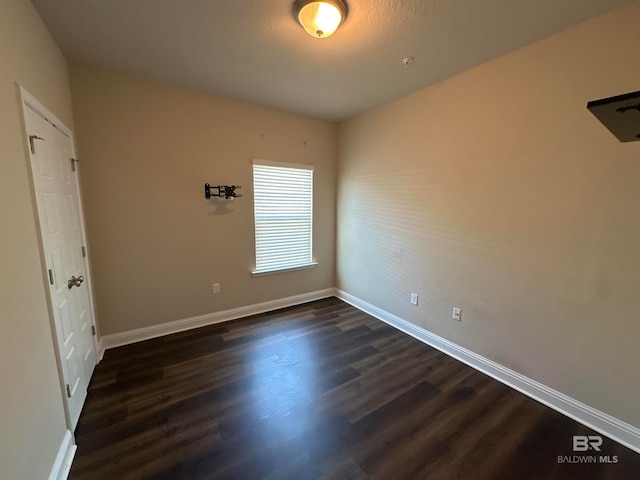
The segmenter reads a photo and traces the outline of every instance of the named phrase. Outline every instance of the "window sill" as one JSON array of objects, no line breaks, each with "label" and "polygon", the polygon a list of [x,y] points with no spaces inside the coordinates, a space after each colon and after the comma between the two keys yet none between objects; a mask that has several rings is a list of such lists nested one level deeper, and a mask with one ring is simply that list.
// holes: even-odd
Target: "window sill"
[{"label": "window sill", "polygon": [[251,272],[252,277],[257,277],[261,276],[278,274],[307,269],[315,268],[319,264],[316,262],[312,262],[312,263],[299,266],[281,269],[274,270],[256,271]]}]

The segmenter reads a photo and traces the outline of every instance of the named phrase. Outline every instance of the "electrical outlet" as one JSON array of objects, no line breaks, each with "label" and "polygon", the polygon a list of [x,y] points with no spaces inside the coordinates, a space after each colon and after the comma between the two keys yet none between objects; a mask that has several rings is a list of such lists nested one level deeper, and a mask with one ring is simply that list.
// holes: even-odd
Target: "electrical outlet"
[{"label": "electrical outlet", "polygon": [[459,308],[455,308],[454,306],[453,311],[452,318],[457,321],[461,321],[461,309]]},{"label": "electrical outlet", "polygon": [[411,304],[417,306],[418,304],[418,294],[416,293],[411,293],[410,300]]},{"label": "electrical outlet", "polygon": [[214,294],[219,294],[220,292],[220,285],[219,283],[216,283],[212,284],[212,290]]}]

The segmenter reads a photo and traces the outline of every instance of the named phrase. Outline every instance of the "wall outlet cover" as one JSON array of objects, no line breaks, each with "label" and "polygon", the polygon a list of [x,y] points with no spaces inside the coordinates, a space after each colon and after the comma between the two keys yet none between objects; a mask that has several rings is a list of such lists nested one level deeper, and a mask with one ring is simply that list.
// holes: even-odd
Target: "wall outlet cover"
[{"label": "wall outlet cover", "polygon": [[418,294],[416,293],[411,293],[410,301],[412,305],[418,305]]}]

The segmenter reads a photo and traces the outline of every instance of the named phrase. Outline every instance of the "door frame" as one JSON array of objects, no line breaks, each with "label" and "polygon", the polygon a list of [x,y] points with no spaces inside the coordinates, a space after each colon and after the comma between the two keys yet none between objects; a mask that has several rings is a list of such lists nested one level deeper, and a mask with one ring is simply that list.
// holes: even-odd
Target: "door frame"
[{"label": "door frame", "polygon": [[[33,111],[70,139],[72,156],[76,159],[76,149],[74,136],[72,130],[61,121],[21,85],[18,85],[22,117],[22,128],[29,174],[32,201],[38,238],[39,251],[42,267],[42,280],[46,296],[54,350],[56,354],[56,361],[59,377],[60,390],[65,410],[65,416],[68,429],[73,432],[72,424],[67,401],[65,382],[57,332],[59,327],[55,320],[53,312],[54,308],[49,287],[49,281],[44,244],[36,195],[33,165],[30,159],[30,143],[26,120],[26,109]],[[93,288],[92,274],[89,259],[90,252],[87,240],[84,209],[81,188],[80,170],[76,161],[76,193],[78,201],[78,218],[80,225],[80,233],[83,245],[86,249],[87,255],[82,258],[85,271],[85,281],[87,286],[89,307],[90,325],[96,332],[92,340],[97,364],[103,356],[98,343],[99,332],[97,328]]]}]

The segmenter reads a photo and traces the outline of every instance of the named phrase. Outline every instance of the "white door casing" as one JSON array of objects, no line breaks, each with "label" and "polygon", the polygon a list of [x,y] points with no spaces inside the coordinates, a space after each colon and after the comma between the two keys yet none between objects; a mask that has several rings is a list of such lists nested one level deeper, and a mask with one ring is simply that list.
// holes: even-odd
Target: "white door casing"
[{"label": "white door casing", "polygon": [[87,393],[87,389],[96,361],[96,345],[93,334],[94,316],[89,280],[81,201],[75,160],[72,133],[23,90],[23,106],[40,227],[41,243],[55,333],[56,346],[70,430],[75,430]]}]

